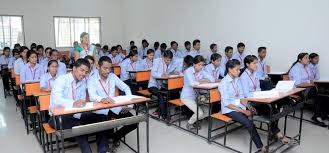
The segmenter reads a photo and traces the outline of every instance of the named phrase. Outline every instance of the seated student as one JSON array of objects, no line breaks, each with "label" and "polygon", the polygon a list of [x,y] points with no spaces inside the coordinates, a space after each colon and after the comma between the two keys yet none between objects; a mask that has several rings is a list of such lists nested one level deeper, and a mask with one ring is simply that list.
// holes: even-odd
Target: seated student
[{"label": "seated student", "polygon": [[53,50],[51,47],[47,47],[45,50],[45,55],[44,62],[46,62],[45,65],[47,65],[49,60],[51,60],[50,52]]},{"label": "seated student", "polygon": [[123,50],[121,45],[117,45],[116,47],[118,51],[118,56],[122,59],[124,59],[126,56],[126,52],[123,51],[125,50]]},{"label": "seated student", "polygon": [[[237,48],[237,52],[234,53],[232,59],[240,60],[238,61],[241,63],[244,63],[243,62],[243,61],[246,55],[244,53],[245,48],[245,44],[241,42],[239,44],[238,42]],[[243,66],[242,64],[241,64],[241,66],[240,64],[242,70]]]},{"label": "seated student", "polygon": [[193,57],[198,56],[196,55],[201,55],[201,50],[200,52],[201,44],[200,40],[197,39],[193,41],[193,49],[187,54],[190,55]]},{"label": "seated student", "polygon": [[224,76],[225,71],[226,70],[222,69],[221,65],[221,61],[222,57],[220,54],[216,53],[212,54],[210,58],[211,62],[211,63],[207,65],[204,69],[204,71],[210,75],[216,82],[220,82],[220,78],[221,80]]},{"label": "seated student", "polygon": [[229,46],[225,47],[225,54],[221,61],[221,66],[224,71],[226,69],[226,65],[227,61],[231,60],[232,59],[233,51],[233,47]]},{"label": "seated student", "polygon": [[197,122],[197,112],[199,116],[198,119],[200,120],[208,116],[204,108],[200,107],[198,113],[197,110],[197,102],[195,101],[196,97],[193,87],[194,86],[204,83],[215,82],[215,79],[203,71],[202,70],[204,66],[205,62],[204,58],[200,55],[196,55],[198,56],[195,56],[193,62],[193,66],[184,71],[184,85],[181,94],[180,98],[183,103],[192,111],[194,112],[194,113],[188,121],[186,127],[188,130],[192,130],[196,128],[200,129],[201,127],[202,126],[197,127],[195,123]]},{"label": "seated student", "polygon": [[159,49],[160,45],[160,44],[157,40],[155,43],[154,41],[154,46],[153,50],[155,51]]},{"label": "seated student", "polygon": [[163,90],[162,85],[159,81],[156,80],[156,78],[163,77],[167,77],[170,75],[177,75],[180,73],[174,70],[178,68],[176,67],[179,65],[175,65],[175,63],[171,60],[173,59],[173,55],[171,51],[169,50],[167,50],[163,52],[163,54],[162,58],[155,59],[153,62],[153,65],[151,71],[151,77],[149,81],[148,88],[148,89],[152,94],[157,95],[158,99],[159,107],[159,109],[154,112],[153,114],[155,115],[159,114],[159,110],[160,108],[160,114],[163,119],[168,119],[167,116],[167,105],[164,100],[164,98],[160,90]]},{"label": "seated student", "polygon": [[38,45],[36,49],[37,49],[38,59],[38,63],[42,66],[43,66],[47,65],[48,61],[44,61],[46,60],[46,56],[44,54],[44,47],[42,45]]},{"label": "seated student", "polygon": [[143,70],[150,69],[151,69],[153,65],[154,51],[153,49],[148,49],[147,52],[147,54],[146,58],[141,61],[142,67]]},{"label": "seated student", "polygon": [[142,41],[142,45],[139,49],[138,47],[138,55],[139,59],[144,59],[144,56],[146,56],[146,54],[148,47],[149,44],[146,39],[143,39]]},{"label": "seated student", "polygon": [[12,52],[13,52],[12,55],[13,53],[13,57],[10,58],[8,66],[9,69],[13,69],[14,68],[14,64],[16,60],[20,58],[20,54],[19,50],[14,48]]},{"label": "seated student", "polygon": [[114,47],[111,47],[111,54],[108,55],[108,56],[111,60],[113,65],[117,65],[121,63],[122,59],[122,58],[119,54],[118,56],[119,53],[116,46],[112,46]]},{"label": "seated student", "polygon": [[4,47],[3,51],[3,55],[0,58],[1,77],[2,77],[3,84],[5,91],[6,94],[9,95],[10,95],[10,88],[9,83],[10,73],[9,68],[10,58],[11,60],[10,55],[10,48],[8,47]]},{"label": "seated student", "polygon": [[40,80],[40,78],[44,73],[44,71],[40,64],[37,63],[37,53],[35,51],[31,50],[27,52],[27,56],[28,62],[26,65],[24,65],[20,72],[20,82],[21,84],[26,82],[29,81],[36,81]]},{"label": "seated student", "polygon": [[[244,59],[244,63],[245,67],[243,69],[241,73],[240,80],[241,80],[244,97],[252,97],[253,93],[257,91],[261,91],[260,84],[260,80],[257,75],[258,62],[258,58],[256,56],[252,55],[247,55]],[[287,144],[291,141],[281,133],[279,128],[278,127],[278,121],[274,122],[272,122],[271,127],[271,134],[277,138],[284,144]],[[260,115],[269,116],[270,108],[266,105],[260,105],[256,104],[255,108],[249,107],[251,109],[256,109],[257,113],[257,115]],[[271,108],[274,108],[274,113],[279,113],[281,107],[277,105],[275,105]]]},{"label": "seated student", "polygon": [[293,63],[293,64],[288,72],[289,74],[289,79],[295,81],[295,86],[299,87],[303,87],[308,88],[305,90],[303,95],[307,95],[309,99],[310,98],[314,98],[314,105],[313,103],[314,110],[314,114],[312,118],[311,118],[313,122],[317,125],[324,127],[326,127],[326,124],[321,120],[326,117],[325,108],[325,103],[318,99],[318,93],[316,89],[312,84],[313,80],[310,68],[309,67],[309,60],[308,53],[300,53],[297,58],[297,61]]},{"label": "seated student", "polygon": [[[58,50],[54,49],[52,49],[49,54],[50,56],[49,60],[56,60],[58,64],[58,72],[57,70],[58,75],[62,75],[67,73],[66,65],[62,62],[60,61],[58,57],[59,55],[59,54]],[[48,68],[48,63],[44,66],[44,70],[46,70],[43,72],[47,72]]]},{"label": "seated student", "polygon": [[[86,86],[87,86],[85,78],[89,70],[90,66],[89,62],[84,59],[79,59],[74,63],[72,72],[64,75],[59,76],[55,81],[51,91],[50,109],[57,107],[64,107],[69,108],[73,107],[75,108],[84,107],[86,104]],[[68,115],[62,116],[62,123],[63,129],[71,129],[72,127],[87,124],[104,121],[108,118],[105,115],[97,114],[90,112],[86,112],[84,113],[79,113],[72,115]],[[97,132],[96,135],[98,150],[98,152],[102,153],[106,153],[108,150],[108,142],[106,132]],[[88,140],[88,135],[83,135],[81,136],[77,136],[76,139],[78,143],[82,153],[92,153]],[[52,128],[55,128],[59,129],[59,124],[56,119],[57,127],[55,127],[55,121],[52,116],[48,122]]]},{"label": "seated student", "polygon": [[[37,46],[37,44],[35,43],[31,43],[30,48],[32,51],[32,48],[36,48]],[[35,51],[36,53],[36,50]]]},{"label": "seated student", "polygon": [[173,57],[176,58],[184,58],[185,56],[185,55],[182,51],[178,49],[178,43],[176,41],[172,41],[171,44],[171,50],[173,54]]},{"label": "seated student", "polygon": [[259,78],[260,84],[260,88],[263,90],[271,90],[272,88],[272,84],[268,76],[267,63],[265,57],[266,59],[267,50],[266,52],[266,47],[259,47],[258,50],[258,58],[259,58],[258,62],[257,77]]},{"label": "seated student", "polygon": [[185,47],[183,51],[184,57],[190,53],[191,49],[191,42],[189,41],[185,41],[184,43],[184,47]]},{"label": "seated student", "polygon": [[135,46],[135,42],[134,41],[130,41],[129,46],[127,48],[127,53],[126,54],[128,55],[130,53],[132,45],[133,46]]},{"label": "seated student", "polygon": [[211,63],[211,55],[215,53],[217,53],[218,49],[217,44],[213,43],[210,45],[210,49],[211,53],[207,56],[206,62],[207,60],[207,63]]},{"label": "seated student", "polygon": [[122,81],[124,81],[128,86],[132,88],[133,95],[134,93],[135,95],[137,90],[138,92],[138,88],[137,87],[132,85],[130,79],[135,79],[135,75],[130,75],[128,71],[133,71],[142,70],[142,68],[141,64],[138,60],[138,52],[134,49],[132,49],[126,58],[120,63],[121,71],[120,77]]},{"label": "seated student", "polygon": [[309,56],[310,62],[309,67],[311,71],[311,80],[319,80],[320,78],[320,72],[318,63],[319,61],[319,55],[316,53],[311,53]]},{"label": "seated student", "polygon": [[41,90],[46,91],[51,91],[51,89],[54,83],[55,79],[59,76],[58,71],[58,69],[59,65],[57,60],[50,60],[47,65],[48,69],[47,67],[47,73],[43,74],[40,79],[40,86]]},{"label": "seated student", "polygon": [[165,43],[163,43],[160,45],[160,49],[156,50],[155,52],[154,59],[162,58],[163,52],[166,50],[167,46]]},{"label": "seated student", "polygon": [[99,58],[99,53],[101,50],[102,49],[101,44],[97,43],[96,45],[95,43],[96,51],[95,49],[98,60],[100,57]]},{"label": "seated student", "polygon": [[26,54],[27,56],[28,48],[26,46],[22,46],[21,49],[20,53],[21,57],[22,58],[17,59],[14,63],[14,70],[15,74],[19,75],[21,70],[21,68],[25,67],[23,66],[27,64],[28,60]]},{"label": "seated student", "polygon": [[[88,82],[88,91],[90,96],[90,100],[105,103],[113,103],[114,101],[112,98],[116,96],[115,93],[116,87],[120,90],[125,92],[125,95],[131,95],[131,91],[129,87],[115,75],[116,74],[111,73],[111,59],[105,56],[100,58],[98,62],[99,70],[99,74],[91,78]],[[109,109],[98,110],[94,113],[98,114],[102,114],[107,115],[109,119],[114,118],[119,119],[134,116],[129,111],[133,109],[133,105],[129,105],[127,106],[121,106]],[[112,142],[110,149],[116,151],[115,147],[117,147],[120,139],[122,138],[130,132],[137,128],[137,124],[128,125],[124,126],[111,135]]]},{"label": "seated student", "polygon": [[183,72],[190,67],[193,66],[194,58],[192,56],[188,55],[186,57],[185,55],[183,62],[184,60],[183,65]]},{"label": "seated student", "polygon": [[109,49],[108,45],[104,45],[102,49],[101,49],[99,53],[99,57],[106,56],[110,55],[109,54]]},{"label": "seated student", "polygon": [[95,61],[93,57],[89,55],[84,58],[84,59],[88,61],[90,64],[90,70],[89,68],[90,72],[89,70],[87,77],[86,75],[86,79],[88,82],[89,78],[93,77],[93,76],[98,74],[98,71],[95,65]]},{"label": "seated student", "polygon": [[247,105],[245,101],[242,101],[242,98],[246,98],[244,96],[241,82],[239,78],[240,70],[240,63],[238,60],[234,59],[233,60],[229,60],[226,64],[226,70],[227,74],[221,81],[219,87],[218,87],[221,94],[221,110],[222,114],[229,116],[229,117],[243,125],[244,127],[248,129],[248,130],[251,135],[251,137],[256,146],[261,151],[258,151],[263,153],[267,152],[267,148],[263,145],[259,135],[253,123],[249,118],[248,120],[248,116],[251,116],[251,111],[247,110],[246,109],[246,105]]}]

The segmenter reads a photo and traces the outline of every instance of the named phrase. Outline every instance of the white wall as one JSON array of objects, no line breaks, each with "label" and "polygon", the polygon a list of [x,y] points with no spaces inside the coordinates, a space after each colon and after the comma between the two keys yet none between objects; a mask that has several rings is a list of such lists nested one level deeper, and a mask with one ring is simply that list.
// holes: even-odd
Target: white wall
[{"label": "white wall", "polygon": [[122,34],[123,30],[122,27],[121,12],[122,3],[118,0],[1,0],[0,9],[0,15],[23,15],[24,23],[25,43],[29,46],[31,42],[35,42],[38,44],[42,44],[45,46],[55,46],[54,26],[54,21],[53,16],[66,16],[89,17],[101,17],[101,44],[119,44],[122,40]]},{"label": "white wall", "polygon": [[185,40],[191,41],[196,38],[201,39],[202,50],[208,50],[210,44],[214,42],[219,43],[221,54],[226,45],[230,45],[236,48],[236,44],[241,41],[246,44],[246,50],[248,54],[256,54],[258,46],[266,46],[268,49],[268,53],[273,71],[286,71],[296,59],[299,52],[316,52],[320,54],[321,62],[320,60],[322,76],[329,78],[329,70],[325,67],[329,65],[328,55],[329,33],[329,1],[325,0],[319,0],[315,1],[307,0],[205,0],[123,0],[123,17],[125,19],[123,39],[126,44],[132,39],[136,41],[140,46],[140,40],[145,38],[151,41],[157,41],[169,43],[172,40],[177,40],[182,48]]}]

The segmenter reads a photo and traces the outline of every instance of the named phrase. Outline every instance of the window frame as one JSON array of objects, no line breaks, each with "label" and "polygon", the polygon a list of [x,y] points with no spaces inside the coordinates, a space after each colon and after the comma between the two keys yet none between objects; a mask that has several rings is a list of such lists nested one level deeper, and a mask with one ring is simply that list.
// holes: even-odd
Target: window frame
[{"label": "window frame", "polygon": [[[21,17],[22,20],[21,21],[22,30],[23,40],[23,44],[21,44],[19,45],[24,46],[26,43],[25,31],[24,20],[24,15],[19,15],[5,14],[0,14],[0,16],[11,17]],[[13,46],[4,46],[6,47],[10,47],[10,49],[13,49]],[[3,48],[0,48],[0,51],[3,51]],[[14,44],[16,44],[15,42]]]}]

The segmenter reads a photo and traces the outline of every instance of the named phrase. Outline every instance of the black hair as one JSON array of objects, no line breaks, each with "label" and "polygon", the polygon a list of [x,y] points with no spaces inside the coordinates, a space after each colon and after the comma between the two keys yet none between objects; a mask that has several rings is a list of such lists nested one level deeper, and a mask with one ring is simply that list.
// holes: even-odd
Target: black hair
[{"label": "black hair", "polygon": [[163,53],[163,57],[165,58],[169,58],[172,59],[173,57],[173,53],[169,50],[165,50]]},{"label": "black hair", "polygon": [[118,48],[121,48],[122,50],[122,46],[121,45],[117,45],[116,47],[118,51]]},{"label": "black hair", "polygon": [[9,47],[5,47],[4,46],[3,51],[8,50],[10,51],[10,48]]},{"label": "black hair", "polygon": [[200,41],[201,40],[197,39],[193,41],[193,46],[194,46],[198,43],[200,43]]},{"label": "black hair", "polygon": [[98,43],[94,46],[99,47],[101,48],[101,45]]},{"label": "black hair", "polygon": [[15,53],[19,54],[19,50],[15,48],[13,49],[12,50],[13,57],[15,54]]},{"label": "black hair", "polygon": [[263,46],[258,48],[258,52],[259,54],[262,50],[266,50],[266,47]]},{"label": "black hair", "polygon": [[90,70],[90,64],[88,60],[81,58],[77,60],[73,63],[73,67],[76,67],[77,68],[83,65],[87,66]]},{"label": "black hair", "polygon": [[149,44],[146,39],[143,39],[142,42],[142,44],[146,43],[146,47],[148,47]]},{"label": "black hair", "polygon": [[36,54],[38,58],[38,56],[37,52],[33,51],[35,50],[29,50],[27,53],[27,58],[28,60],[30,56],[34,54]]},{"label": "black hair", "polygon": [[31,48],[36,48],[37,46],[37,44],[36,43],[32,43],[30,46],[31,50],[33,49]]},{"label": "black hair", "polygon": [[52,51],[52,48],[51,47],[48,47],[44,50],[46,54],[47,49],[48,50]]},{"label": "black hair", "polygon": [[89,62],[90,59],[92,61],[95,62],[95,58],[94,60],[93,56],[89,55],[88,55],[83,58]]},{"label": "black hair", "polygon": [[183,62],[184,60],[184,62],[187,66],[187,68],[191,66],[193,66],[194,60],[194,59],[191,55],[187,55],[186,57],[185,55]]},{"label": "black hair", "polygon": [[222,56],[221,55],[217,53],[213,53],[210,57],[210,59],[211,61],[209,62],[217,60],[218,59],[222,58]]},{"label": "black hair", "polygon": [[43,49],[45,48],[41,45],[39,45],[35,48],[38,49],[36,50]]},{"label": "black hair", "polygon": [[189,41],[185,41],[184,44],[185,47],[192,44],[191,43],[190,41]]},{"label": "black hair", "polygon": [[132,44],[136,44],[135,43],[134,41],[130,41],[130,45]]},{"label": "black hair", "polygon": [[298,60],[302,60],[307,54],[308,56],[308,53],[300,53],[299,55],[298,53],[297,59],[292,65],[288,71],[288,73],[289,73],[292,67],[300,61]]},{"label": "black hair", "polygon": [[236,59],[231,59],[233,60],[228,60],[225,66],[226,67],[225,72],[225,74],[226,76],[229,70],[230,69],[231,69],[237,66],[240,66],[240,61]]},{"label": "black hair", "polygon": [[152,49],[148,49],[147,51],[147,55],[155,52],[154,51],[153,49]]},{"label": "black hair", "polygon": [[103,50],[108,50],[109,49],[108,45],[104,45],[103,48]]},{"label": "black hair", "polygon": [[118,50],[116,46],[112,46],[111,48],[111,52],[116,51],[114,50]]},{"label": "black hair", "polygon": [[228,50],[233,50],[233,47],[229,46],[227,46],[226,48],[225,46],[225,51],[226,53],[230,51]]},{"label": "black hair", "polygon": [[20,53],[21,52],[22,52],[27,49],[29,52],[29,50],[26,46],[22,46],[21,49]]},{"label": "black hair", "polygon": [[161,49],[166,49],[167,47],[168,46],[164,43],[161,43],[160,48]]},{"label": "black hair", "polygon": [[193,62],[195,64],[197,64],[201,62],[204,62],[206,60],[202,57],[204,56],[198,55],[194,57]]},{"label": "black hair", "polygon": [[52,49],[49,54],[50,56],[55,52],[60,52],[56,49]]},{"label": "black hair", "polygon": [[178,43],[175,41],[171,41],[170,45],[173,46],[175,43],[178,47]]},{"label": "black hair", "polygon": [[245,44],[242,42],[241,42],[237,44],[237,48],[244,47],[245,47]]},{"label": "black hair", "polygon": [[56,63],[58,66],[58,61],[56,60],[50,60],[47,65],[48,68],[51,64]]},{"label": "black hair", "polygon": [[98,65],[101,66],[102,66],[104,62],[112,63],[112,60],[107,56],[102,56],[98,61]]},{"label": "black hair", "polygon": [[20,47],[22,46],[18,43],[17,42],[14,46],[14,48],[19,47]]},{"label": "black hair", "polygon": [[309,55],[309,59],[312,59],[316,57],[318,57],[320,56],[316,53],[312,53]]},{"label": "black hair", "polygon": [[136,49],[137,50],[138,49],[137,46],[133,46],[135,45],[131,46],[130,50],[132,50]]},{"label": "black hair", "polygon": [[244,58],[243,62],[244,60],[244,68],[241,70],[240,75],[242,75],[242,74],[247,68],[247,64],[249,64],[255,61],[255,60],[259,60],[258,59],[255,55],[248,55]]},{"label": "black hair", "polygon": [[[129,53],[123,60],[127,59],[134,56],[138,55],[138,51],[134,50],[131,50]],[[132,47],[133,47],[133,46],[132,45]]]},{"label": "black hair", "polygon": [[159,48],[160,44],[157,40],[155,43],[154,41],[154,48]]},{"label": "black hair", "polygon": [[218,44],[212,43],[210,46],[210,48],[211,50],[215,48],[217,45]]}]

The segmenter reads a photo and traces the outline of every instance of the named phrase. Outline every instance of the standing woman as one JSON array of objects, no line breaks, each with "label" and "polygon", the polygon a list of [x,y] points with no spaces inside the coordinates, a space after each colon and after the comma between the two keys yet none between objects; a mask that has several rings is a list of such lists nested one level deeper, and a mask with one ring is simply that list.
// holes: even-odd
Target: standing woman
[{"label": "standing woman", "polygon": [[94,59],[97,59],[97,53],[96,48],[95,46],[90,44],[89,34],[85,32],[83,32],[82,34],[81,32],[80,39],[81,43],[77,46],[76,46],[74,50],[74,54],[73,56],[75,61],[80,58],[83,58],[88,55],[93,56]]},{"label": "standing woman", "polygon": [[57,60],[50,60],[47,65],[47,73],[45,73],[45,74],[41,76],[40,81],[40,86],[41,90],[46,91],[51,91],[51,87],[52,87],[55,80],[58,76],[58,69],[59,65]]}]

